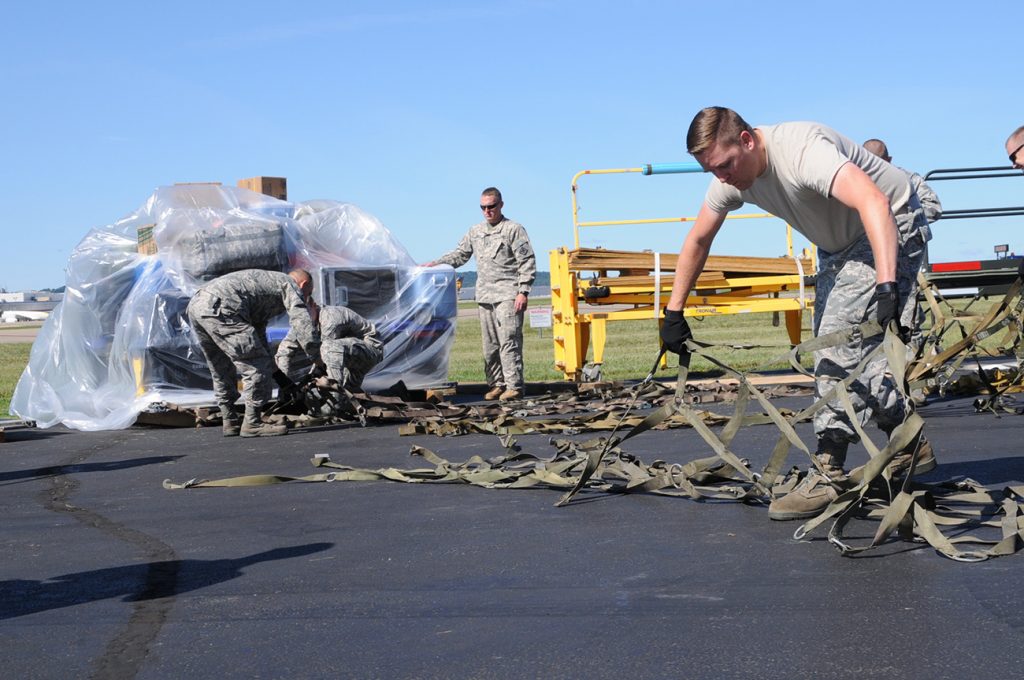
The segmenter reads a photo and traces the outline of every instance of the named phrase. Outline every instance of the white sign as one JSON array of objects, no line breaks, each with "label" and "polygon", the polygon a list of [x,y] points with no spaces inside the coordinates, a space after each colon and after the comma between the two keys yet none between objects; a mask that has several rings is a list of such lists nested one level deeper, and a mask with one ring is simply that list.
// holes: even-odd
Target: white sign
[{"label": "white sign", "polygon": [[552,307],[532,307],[527,310],[529,318],[529,323],[531,328],[552,328]]}]

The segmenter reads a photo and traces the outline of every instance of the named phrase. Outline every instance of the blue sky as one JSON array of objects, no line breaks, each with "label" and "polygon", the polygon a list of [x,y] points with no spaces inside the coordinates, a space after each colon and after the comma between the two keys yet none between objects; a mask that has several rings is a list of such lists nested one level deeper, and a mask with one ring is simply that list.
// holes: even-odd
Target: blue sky
[{"label": "blue sky", "polygon": [[[549,249],[572,244],[570,180],[578,170],[687,160],[683,138],[694,112],[707,105],[731,105],[755,125],[796,119],[821,121],[859,141],[876,135],[887,141],[896,164],[918,171],[961,166],[1005,165],[1004,137],[1024,121],[1024,2],[643,2],[394,2],[16,3],[6,8],[0,35],[3,212],[0,287],[15,290],[63,285],[67,256],[89,229],[110,223],[139,207],[157,186],[188,181],[234,181],[254,175],[287,176],[291,200],[326,198],[352,202],[382,219],[419,261],[427,261],[449,249],[479,218],[479,190],[493,184],[504,190],[507,215],[526,225],[544,270]],[[588,220],[696,215],[708,176],[584,177],[579,194]],[[932,261],[990,256],[996,242],[1024,252],[1020,218],[937,223]],[[947,209],[1024,205],[1024,180],[934,184]],[[785,241],[777,222],[739,221],[722,230],[713,252],[728,255],[781,255]],[[587,231],[584,245],[677,251],[686,225]]]}]

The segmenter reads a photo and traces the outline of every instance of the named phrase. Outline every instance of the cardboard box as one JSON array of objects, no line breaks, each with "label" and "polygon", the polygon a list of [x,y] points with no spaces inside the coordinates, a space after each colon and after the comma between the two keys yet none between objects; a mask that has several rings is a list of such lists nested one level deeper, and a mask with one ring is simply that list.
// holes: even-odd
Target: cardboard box
[{"label": "cardboard box", "polygon": [[153,230],[156,224],[147,224],[138,228],[138,253],[145,255],[153,255],[157,253],[157,245],[153,236]]},{"label": "cardboard box", "polygon": [[237,184],[238,187],[244,188],[276,198],[280,200],[287,200],[287,180],[283,177],[267,177],[259,176],[250,178],[240,179]]}]

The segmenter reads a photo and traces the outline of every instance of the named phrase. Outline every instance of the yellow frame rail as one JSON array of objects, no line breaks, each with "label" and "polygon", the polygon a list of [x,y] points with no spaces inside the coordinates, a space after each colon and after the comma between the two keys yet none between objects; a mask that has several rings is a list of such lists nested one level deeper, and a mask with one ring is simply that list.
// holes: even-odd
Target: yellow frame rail
[{"label": "yellow frame rail", "polygon": [[[576,269],[570,264],[571,252],[565,247],[550,251],[550,260],[555,367],[569,380],[581,380],[589,348],[593,342],[593,364],[602,365],[607,335],[607,322],[648,319],[660,322],[662,309],[670,296],[673,282],[674,258],[671,267],[659,265],[653,273],[653,285],[635,284],[635,275],[619,284],[604,270]],[[816,252],[804,250],[800,257],[810,261],[809,271],[794,275],[756,275],[717,279],[706,287],[698,286],[687,298],[684,309],[685,316],[700,316],[747,313],[783,312],[790,341],[794,344],[800,343],[803,310],[813,308],[813,286],[805,284],[805,278],[816,271]],[[696,217],[614,220],[586,222],[579,221],[577,197],[579,179],[584,175],[637,173],[652,174],[650,166],[634,168],[585,170],[574,175],[572,183],[572,203],[575,252],[580,249],[580,228],[666,223],[694,222]],[[609,290],[599,298],[586,297],[591,280],[580,275],[585,271],[598,273]],[[727,219],[774,218],[768,213],[729,215]],[[787,224],[786,235],[786,253],[794,258],[792,230]],[[685,169],[663,170],[663,172],[690,172],[699,170],[699,166],[690,166]]]}]

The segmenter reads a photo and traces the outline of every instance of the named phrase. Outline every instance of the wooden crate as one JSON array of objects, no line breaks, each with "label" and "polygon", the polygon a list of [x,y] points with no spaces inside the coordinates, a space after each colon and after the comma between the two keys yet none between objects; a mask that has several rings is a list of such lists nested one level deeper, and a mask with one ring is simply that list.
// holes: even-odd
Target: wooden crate
[{"label": "wooden crate", "polygon": [[153,236],[153,230],[156,224],[147,224],[138,228],[138,244],[137,249],[139,254],[146,255],[153,255],[157,253],[157,245]]},{"label": "wooden crate", "polygon": [[243,188],[260,193],[282,200],[287,200],[287,180],[283,177],[271,177],[257,176],[238,180],[237,186]]}]

